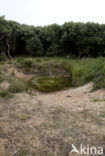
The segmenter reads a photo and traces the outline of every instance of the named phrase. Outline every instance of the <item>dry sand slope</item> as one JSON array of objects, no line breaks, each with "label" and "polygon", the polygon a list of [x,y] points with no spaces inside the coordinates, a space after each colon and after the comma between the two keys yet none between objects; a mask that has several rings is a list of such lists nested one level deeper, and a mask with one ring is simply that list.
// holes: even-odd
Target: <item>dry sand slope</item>
[{"label": "dry sand slope", "polygon": [[95,147],[101,146],[105,149],[105,90],[100,90],[93,92],[94,93],[89,92],[92,86],[91,83],[84,86],[77,88],[73,89],[69,89],[57,92],[44,94],[40,93],[36,93],[36,97],[25,93],[16,94],[13,99],[9,100],[0,99],[0,156],[10,156],[14,155],[23,156],[67,156],[77,155],[74,153],[70,153],[71,149],[71,144],[74,144],[79,149],[80,144],[92,146],[97,146]]}]

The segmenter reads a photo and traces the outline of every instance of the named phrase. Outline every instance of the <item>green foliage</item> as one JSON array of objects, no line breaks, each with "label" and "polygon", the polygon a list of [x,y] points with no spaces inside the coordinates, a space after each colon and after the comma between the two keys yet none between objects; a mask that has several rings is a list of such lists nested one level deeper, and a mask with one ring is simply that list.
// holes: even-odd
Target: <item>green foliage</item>
[{"label": "green foliage", "polygon": [[[103,58],[91,59],[93,58],[89,58],[87,59],[79,59],[81,60],[77,59],[71,60],[71,62],[68,67],[68,69],[70,69],[72,77],[72,85],[75,86],[80,86],[92,81],[94,82],[94,86],[96,84],[98,84],[99,77],[101,76],[103,80],[104,81],[104,76],[103,76],[104,74],[102,73],[105,73],[104,69],[105,67],[105,59]],[[104,82],[103,83],[101,81],[102,85],[100,85],[100,87],[101,89],[103,85],[104,88]]]},{"label": "green foliage", "polygon": [[47,52],[47,56],[58,56],[60,53],[60,48],[58,44],[53,44],[48,48]]},{"label": "green foliage", "polygon": [[31,56],[34,56],[39,55],[39,56],[43,55],[43,46],[40,40],[36,35],[35,37],[33,37],[27,41],[26,48],[26,49]]},{"label": "green foliage", "polygon": [[[64,70],[68,73],[70,77],[69,79],[71,83],[70,82],[70,86],[72,86],[76,87],[81,86],[87,83],[92,82],[94,83],[93,87],[93,91],[94,90],[102,88],[105,88],[105,58],[103,57],[93,58],[71,59],[73,58],[49,57],[45,57],[39,58],[41,57],[37,57],[35,58],[25,59],[25,57],[22,61],[22,66],[23,64],[26,69],[33,69],[34,66],[38,68],[41,71],[39,72],[45,76],[44,74],[48,73],[48,71],[52,69],[58,72],[59,74],[59,70],[63,69]],[[28,60],[32,60],[28,62],[27,64]],[[19,57],[18,60],[20,60]],[[57,68],[58,70],[58,71],[56,70]],[[24,63],[25,61],[26,63]]]},{"label": "green foliage", "polygon": [[18,23],[14,21],[9,21],[4,18],[4,16],[0,16],[0,53],[2,52],[7,53],[7,40],[8,40],[10,47],[10,54],[13,56],[21,55],[34,56],[69,56],[86,57],[90,57],[105,56],[105,24],[100,25],[95,23],[77,23],[69,22],[62,25],[53,24],[48,26],[42,27],[37,27],[25,25],[21,25]]}]

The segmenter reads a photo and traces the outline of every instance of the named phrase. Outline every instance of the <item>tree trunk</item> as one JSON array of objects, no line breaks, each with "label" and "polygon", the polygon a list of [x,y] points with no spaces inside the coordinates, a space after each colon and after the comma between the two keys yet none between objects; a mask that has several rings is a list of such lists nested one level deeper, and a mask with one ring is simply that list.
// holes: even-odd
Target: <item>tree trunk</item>
[{"label": "tree trunk", "polygon": [[7,40],[7,49],[8,47],[7,52],[8,57],[11,61],[12,58],[10,54],[10,46],[8,38]]}]

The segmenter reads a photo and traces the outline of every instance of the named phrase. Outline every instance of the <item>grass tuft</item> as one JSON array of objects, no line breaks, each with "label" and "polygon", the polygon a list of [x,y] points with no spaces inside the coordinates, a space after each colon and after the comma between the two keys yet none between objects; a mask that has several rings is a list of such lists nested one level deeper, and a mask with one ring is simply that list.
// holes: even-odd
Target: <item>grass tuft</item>
[{"label": "grass tuft", "polygon": [[3,89],[1,90],[0,91],[0,96],[7,99],[9,98],[13,98],[14,97],[13,94],[8,91],[8,90]]},{"label": "grass tuft", "polygon": [[27,119],[27,115],[23,114],[20,116],[21,121],[26,121]]},{"label": "grass tuft", "polygon": [[11,93],[19,93],[24,92],[29,90],[29,88],[25,82],[19,79],[15,79],[12,81],[11,82],[8,89]]}]

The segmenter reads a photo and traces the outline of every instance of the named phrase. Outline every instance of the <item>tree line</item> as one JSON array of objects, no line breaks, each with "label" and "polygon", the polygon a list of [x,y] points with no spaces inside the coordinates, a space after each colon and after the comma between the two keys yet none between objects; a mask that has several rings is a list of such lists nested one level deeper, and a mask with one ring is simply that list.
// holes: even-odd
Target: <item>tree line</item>
[{"label": "tree line", "polygon": [[23,24],[20,24],[14,21],[12,21],[6,20],[4,16],[0,16],[0,54],[1,54],[5,53],[9,58],[10,59],[13,57],[22,55],[33,56],[65,56],[90,57],[105,56],[105,24],[92,23],[88,22],[89,23],[83,23],[79,22],[77,23],[71,22],[65,23],[62,25],[54,24],[42,27],[40,26],[34,27],[36,26],[31,26]]}]

